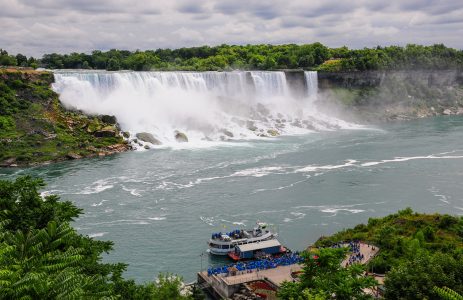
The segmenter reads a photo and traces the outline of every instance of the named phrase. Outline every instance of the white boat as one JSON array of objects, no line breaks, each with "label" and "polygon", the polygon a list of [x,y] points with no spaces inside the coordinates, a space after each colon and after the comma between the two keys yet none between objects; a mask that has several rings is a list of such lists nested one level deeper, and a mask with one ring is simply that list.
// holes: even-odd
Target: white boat
[{"label": "white boat", "polygon": [[234,251],[235,245],[241,245],[255,243],[264,241],[276,239],[277,234],[267,229],[267,224],[262,222],[257,222],[256,227],[252,230],[234,230],[230,232],[224,233],[221,232],[212,234],[211,238],[208,243],[209,249],[209,253],[216,255],[227,255],[230,251]]}]

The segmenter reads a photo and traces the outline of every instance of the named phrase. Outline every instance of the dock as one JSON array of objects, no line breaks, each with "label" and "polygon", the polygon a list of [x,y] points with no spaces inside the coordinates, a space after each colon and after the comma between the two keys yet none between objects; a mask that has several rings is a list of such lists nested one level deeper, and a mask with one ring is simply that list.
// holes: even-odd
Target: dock
[{"label": "dock", "polygon": [[293,279],[290,273],[302,271],[302,264],[292,264],[294,265],[283,266],[279,266],[275,268],[262,270],[254,270],[251,272],[244,272],[233,275],[226,274],[210,275],[210,277],[206,271],[199,272],[197,273],[198,279],[198,285],[203,288],[209,289],[216,298],[229,299],[234,294],[242,289],[244,284],[259,281],[264,281],[277,290],[284,281],[292,281]]}]

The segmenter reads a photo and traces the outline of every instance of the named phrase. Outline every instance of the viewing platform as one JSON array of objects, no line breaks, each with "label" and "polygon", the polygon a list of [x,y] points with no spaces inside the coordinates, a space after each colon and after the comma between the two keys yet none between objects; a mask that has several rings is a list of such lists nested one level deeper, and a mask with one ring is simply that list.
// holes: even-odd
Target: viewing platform
[{"label": "viewing platform", "polygon": [[275,268],[262,270],[252,270],[252,272],[244,271],[235,275],[224,274],[212,275],[209,276],[207,271],[198,272],[198,284],[202,287],[207,288],[218,298],[228,299],[235,293],[241,289],[243,284],[261,280],[265,281],[276,289],[285,281],[293,281],[293,277],[290,275],[294,272],[298,272],[302,270],[302,265],[298,264],[292,264],[294,265],[280,266]]}]

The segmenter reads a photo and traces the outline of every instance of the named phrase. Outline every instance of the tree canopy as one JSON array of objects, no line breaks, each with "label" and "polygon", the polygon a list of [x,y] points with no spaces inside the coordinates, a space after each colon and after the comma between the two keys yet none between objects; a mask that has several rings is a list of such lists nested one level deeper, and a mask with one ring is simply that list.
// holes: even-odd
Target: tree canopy
[{"label": "tree canopy", "polygon": [[[52,69],[104,69],[112,71],[121,69],[138,71],[157,70],[218,71],[238,69],[257,70],[300,69],[307,69],[325,71],[350,71],[420,69],[461,69],[463,65],[463,51],[447,47],[442,44],[437,44],[430,46],[410,44],[404,47],[394,46],[354,49],[350,49],[346,47],[330,48],[320,43],[316,43],[299,45],[295,44],[277,45],[264,44],[252,45],[231,45],[205,46],[174,49],[140,50],[132,51],[112,49],[108,51],[95,50],[89,54],[83,53],[58,54],[54,53],[46,54],[38,61],[40,66]],[[0,54],[0,65],[23,66],[37,66],[37,60],[33,58],[28,59],[20,53],[13,57],[3,50]]]}]

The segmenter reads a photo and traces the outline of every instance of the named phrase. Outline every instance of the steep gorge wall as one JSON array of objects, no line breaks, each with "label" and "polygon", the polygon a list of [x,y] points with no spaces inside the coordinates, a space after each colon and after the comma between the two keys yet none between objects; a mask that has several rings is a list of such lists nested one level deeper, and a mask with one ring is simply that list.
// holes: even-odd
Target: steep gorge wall
[{"label": "steep gorge wall", "polygon": [[427,70],[423,71],[374,71],[352,72],[318,72],[319,84],[319,88],[322,89],[338,88],[336,87],[347,88],[380,87],[392,79],[419,85],[431,87],[447,87],[463,85],[463,71],[451,70],[440,70],[432,71]]},{"label": "steep gorge wall", "polygon": [[463,71],[451,70],[427,70],[423,71],[377,71],[355,72],[322,72],[318,73],[319,83],[319,99],[327,105],[339,104],[347,111],[352,112],[358,117],[367,121],[377,121],[418,118],[442,114],[446,115],[455,114],[463,114]]}]

